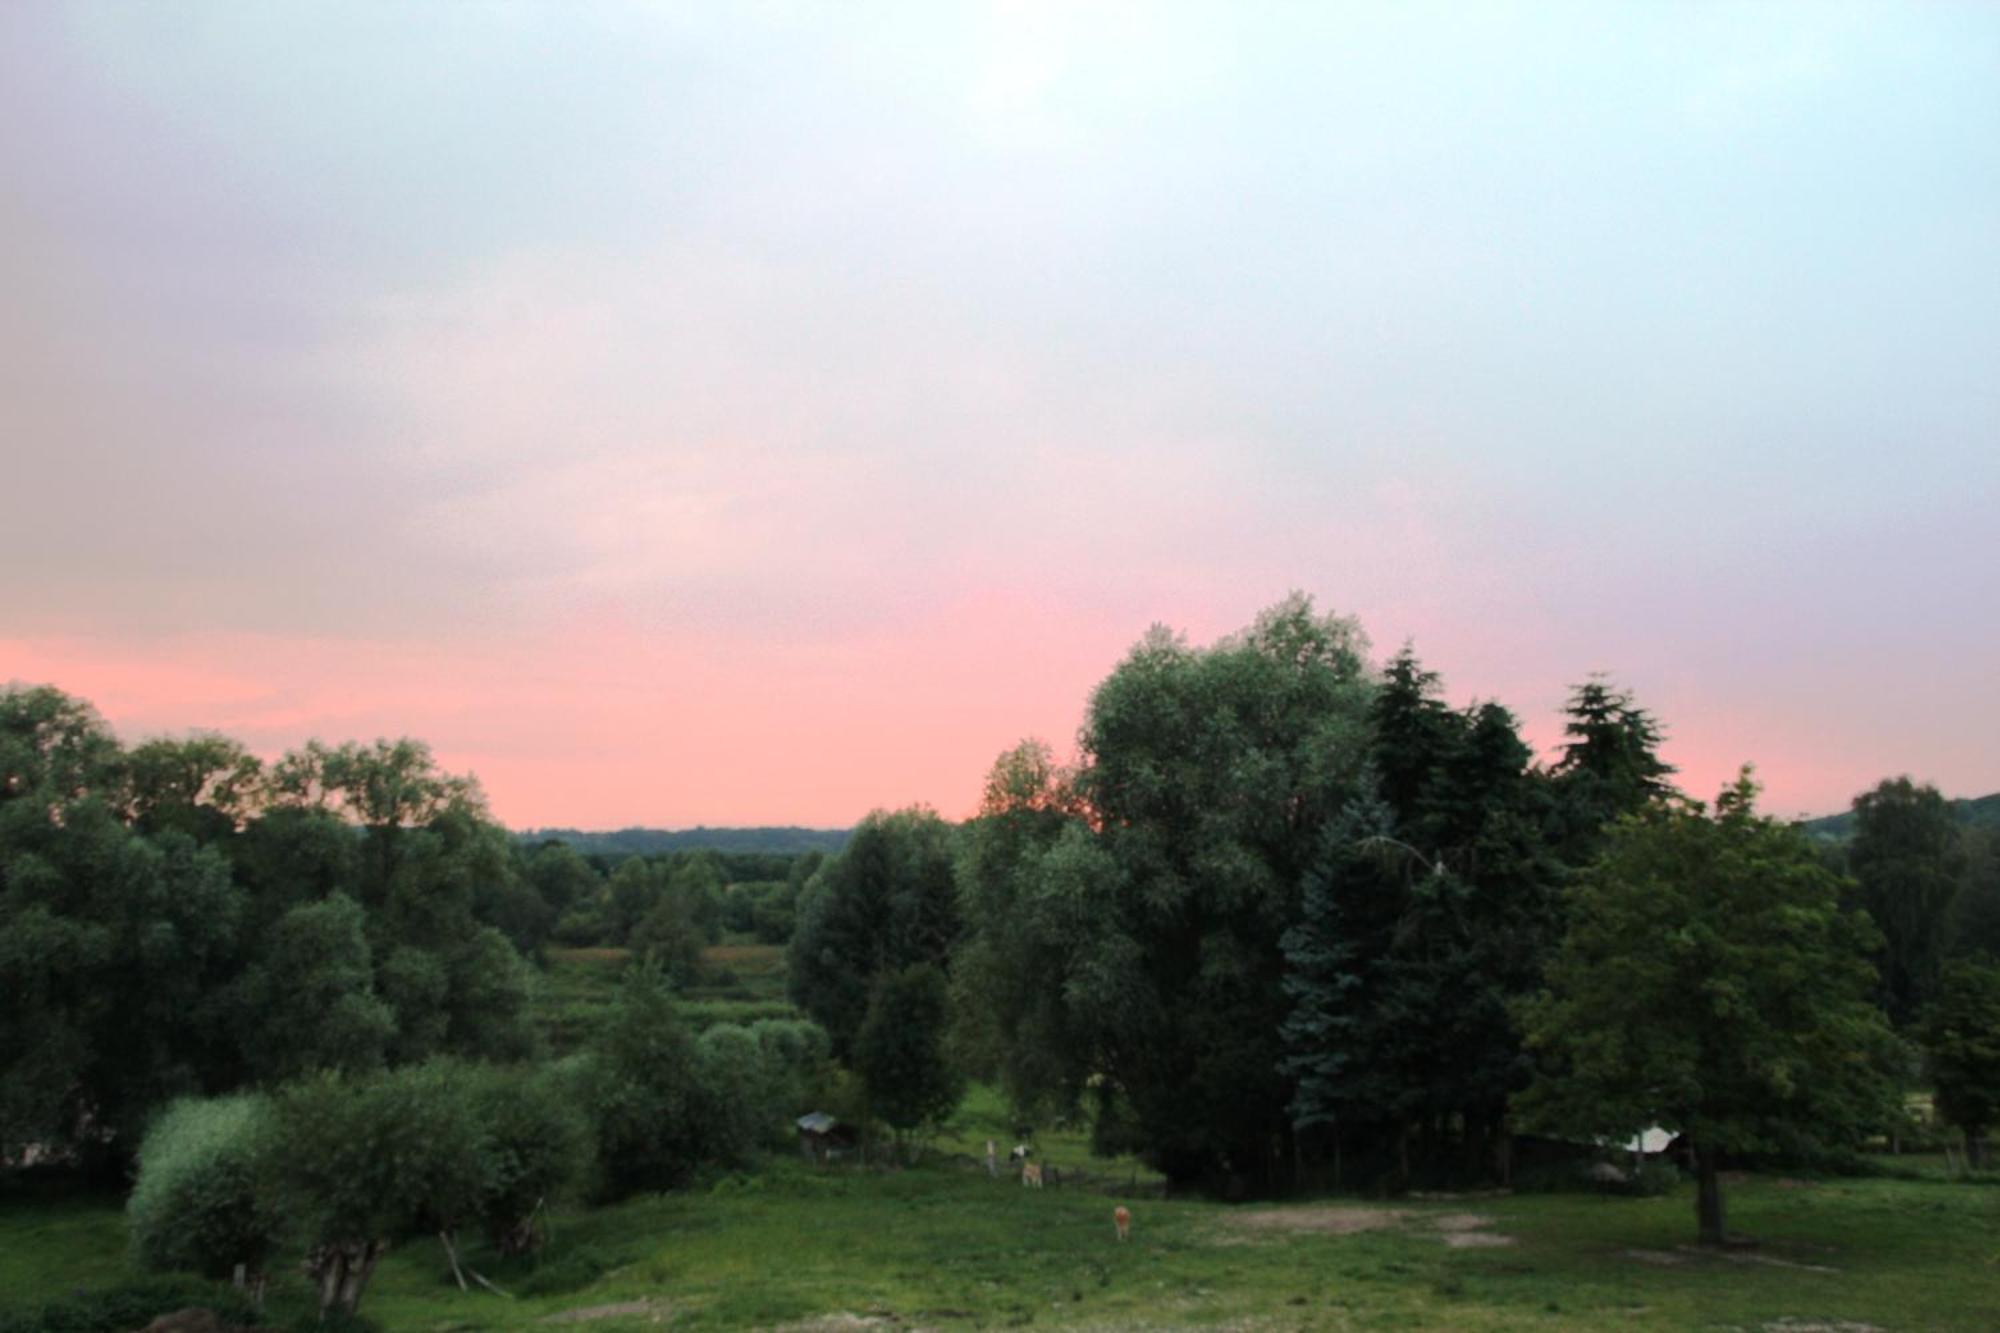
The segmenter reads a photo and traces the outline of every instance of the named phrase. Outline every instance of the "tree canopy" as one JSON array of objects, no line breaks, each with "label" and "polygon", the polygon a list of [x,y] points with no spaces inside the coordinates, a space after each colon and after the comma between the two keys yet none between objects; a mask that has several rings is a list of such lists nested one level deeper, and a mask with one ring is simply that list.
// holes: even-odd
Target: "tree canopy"
[{"label": "tree canopy", "polygon": [[1888,1030],[1871,1001],[1873,971],[1866,957],[1878,937],[1865,916],[1840,909],[1841,885],[1797,830],[1754,812],[1755,787],[1747,769],[1710,812],[1692,801],[1658,802],[1610,828],[1603,855],[1570,890],[1568,931],[1549,968],[1547,991],[1524,1007],[1529,1040],[1542,1062],[1523,1100],[1523,1113],[1544,1126],[1585,1136],[1623,1138],[1657,1125],[1687,1136],[1698,1164],[1698,1234],[1708,1244],[1725,1239],[1718,1164],[1726,1152],[1812,1151],[1845,1144],[1887,1116],[1894,1099]]}]

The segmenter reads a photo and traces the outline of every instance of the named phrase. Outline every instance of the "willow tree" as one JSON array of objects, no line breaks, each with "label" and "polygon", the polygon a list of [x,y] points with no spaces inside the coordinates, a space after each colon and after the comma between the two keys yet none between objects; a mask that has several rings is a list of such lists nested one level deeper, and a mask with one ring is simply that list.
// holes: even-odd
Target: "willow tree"
[{"label": "willow tree", "polygon": [[1364,659],[1366,640],[1353,620],[1319,613],[1302,594],[1263,612],[1249,629],[1201,649],[1158,626],[1144,637],[1091,696],[1074,790],[1087,818],[1064,829],[1043,855],[1044,884],[1034,917],[1064,961],[1065,1025],[1109,1117],[1099,1117],[1172,1177],[1254,1189],[1270,1183],[1291,1164],[1290,1080],[1281,1070],[1280,1026],[1288,1009],[1280,938],[1298,916],[1301,884],[1324,825],[1365,785],[1371,682]]}]

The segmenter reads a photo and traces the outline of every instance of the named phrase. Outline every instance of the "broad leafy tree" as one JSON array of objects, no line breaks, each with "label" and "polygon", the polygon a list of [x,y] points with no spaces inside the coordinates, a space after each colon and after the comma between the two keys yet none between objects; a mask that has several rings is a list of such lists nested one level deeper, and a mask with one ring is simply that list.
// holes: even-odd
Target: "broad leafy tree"
[{"label": "broad leafy tree", "polygon": [[874,812],[861,822],[840,854],[825,863],[801,896],[798,925],[789,949],[788,983],[793,1000],[829,1033],[837,1056],[850,1058],[877,979],[923,962],[945,967],[960,934],[960,917],[955,880],[953,830],[926,807],[889,813]]},{"label": "broad leafy tree", "polygon": [[309,1246],[305,1269],[317,1292],[320,1314],[356,1314],[379,1260],[393,1241],[409,1235],[446,1233],[479,1216],[495,1168],[469,1090],[449,1064],[438,1063],[359,1080],[323,1075],[288,1087],[274,1099],[273,1154],[278,1200]]},{"label": "broad leafy tree", "polygon": [[374,967],[361,908],[349,898],[338,895],[292,910],[269,931],[260,957],[240,983],[242,1048],[249,1076],[274,1085],[314,1071],[359,1073],[379,1069],[397,1033],[395,1012],[376,992]]},{"label": "broad leafy tree", "polygon": [[580,1095],[593,1123],[599,1162],[598,1188],[608,1198],[683,1186],[709,1154],[716,1111],[714,1099],[701,1082],[696,1046],[675,1012],[671,982],[657,966],[641,963],[627,968],[607,1019],[589,1048],[578,1075]]},{"label": "broad leafy tree", "polygon": [[853,1065],[866,1087],[870,1110],[902,1138],[949,1115],[964,1093],[965,1081],[951,1063],[944,1044],[948,1012],[946,976],[935,964],[921,963],[876,979],[867,1013],[855,1039]]},{"label": "broad leafy tree", "polygon": [[1954,959],[1943,965],[1932,1000],[1923,1014],[1918,1034],[1935,1092],[1936,1106],[1941,1117],[1964,1133],[1968,1162],[1975,1167],[1987,1165],[1986,1131],[2000,1120],[2000,969],[1990,957]]},{"label": "broad leafy tree", "polygon": [[1846,1145],[1889,1113],[1895,1094],[1885,1070],[1892,1038],[1871,998],[1874,975],[1866,956],[1878,937],[1864,916],[1840,909],[1841,886],[1797,830],[1757,814],[1748,769],[1709,812],[1694,802],[1657,802],[1610,828],[1602,857],[1572,888],[1568,932],[1551,966],[1547,991],[1524,1008],[1530,1042],[1543,1062],[1521,1109],[1539,1124],[1587,1136],[1626,1137],[1655,1124],[1687,1136],[1697,1165],[1697,1230],[1704,1244],[1726,1239],[1720,1168],[1724,1153],[1809,1151]]},{"label": "broad leafy tree", "polygon": [[1859,901],[1883,933],[1879,961],[1883,1004],[1898,1027],[1913,1021],[1928,995],[1945,945],[1948,920],[1962,868],[1958,829],[1950,805],[1935,787],[1913,783],[1907,776],[1886,780],[1854,799],[1854,834],[1849,850],[1849,870],[1860,886]]},{"label": "broad leafy tree", "polygon": [[1047,745],[1031,739],[1000,755],[989,773],[980,812],[964,829],[959,870],[960,894],[969,932],[953,963],[953,1049],[963,1068],[998,1081],[1023,1120],[1060,1118],[1090,1074],[1080,1034],[1073,1028],[1063,989],[1079,934],[1066,919],[1069,883],[1050,857],[1066,831],[1088,844],[1089,829],[1069,776],[1057,766]]},{"label": "broad leafy tree", "polygon": [[1171,1177],[1257,1187],[1287,1168],[1291,1127],[1279,1029],[1288,1007],[1279,939],[1298,916],[1301,885],[1325,824],[1366,787],[1371,681],[1364,662],[1365,640],[1353,621],[1316,612],[1308,598],[1297,595],[1263,613],[1248,630],[1201,650],[1156,627],[1093,693],[1084,727],[1076,789],[1097,831],[1086,840],[1066,833],[1049,852],[1052,889],[1063,897],[1043,912],[1065,959],[1064,1003],[1101,1097],[1118,1105],[1131,1141]]}]

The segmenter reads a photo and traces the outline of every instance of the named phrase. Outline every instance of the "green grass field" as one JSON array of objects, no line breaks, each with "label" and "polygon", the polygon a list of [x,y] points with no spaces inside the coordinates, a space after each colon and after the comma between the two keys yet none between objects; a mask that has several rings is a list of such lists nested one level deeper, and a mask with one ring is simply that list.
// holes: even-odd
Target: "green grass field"
[{"label": "green grass field", "polygon": [[[409,1241],[385,1260],[365,1311],[389,1330],[515,1329],[583,1324],[592,1330],[859,1326],[859,1321],[943,1329],[1023,1325],[1114,1328],[1803,1329],[1990,1330],[2000,1325],[2000,1188],[1929,1180],[1748,1178],[1730,1188],[1731,1224],[1763,1244],[1724,1257],[1693,1252],[1689,1190],[1651,1199],[1550,1195],[1399,1202],[1349,1199],[1280,1206],[1132,1199],[1133,1241],[1115,1242],[1110,1211],[1120,1196],[1077,1187],[1031,1191],[950,1158],[915,1169],[817,1168],[786,1158],[693,1192],[557,1216],[551,1247],[536,1268],[503,1266],[475,1248],[471,1261],[518,1298],[456,1290],[437,1243]],[[114,1279],[126,1271],[123,1217],[113,1202],[0,1205],[0,1307]],[[299,1308],[304,1292],[288,1274],[275,1294],[280,1312]]]}]

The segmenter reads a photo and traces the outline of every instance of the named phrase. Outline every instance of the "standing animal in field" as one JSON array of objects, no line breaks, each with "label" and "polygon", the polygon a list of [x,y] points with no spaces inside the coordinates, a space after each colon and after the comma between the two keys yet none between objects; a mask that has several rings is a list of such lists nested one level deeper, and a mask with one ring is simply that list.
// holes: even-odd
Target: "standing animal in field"
[{"label": "standing animal in field", "polygon": [[1121,1242],[1128,1241],[1130,1236],[1130,1212],[1125,1206],[1121,1205],[1114,1208],[1114,1221],[1117,1239]]},{"label": "standing animal in field", "polygon": [[1024,1187],[1042,1188],[1044,1183],[1043,1178],[1043,1171],[1041,1165],[1033,1162],[1024,1162],[1022,1167],[1021,1178]]}]

